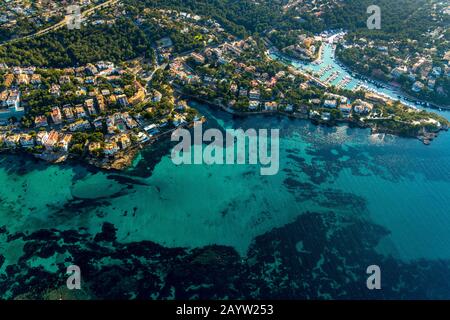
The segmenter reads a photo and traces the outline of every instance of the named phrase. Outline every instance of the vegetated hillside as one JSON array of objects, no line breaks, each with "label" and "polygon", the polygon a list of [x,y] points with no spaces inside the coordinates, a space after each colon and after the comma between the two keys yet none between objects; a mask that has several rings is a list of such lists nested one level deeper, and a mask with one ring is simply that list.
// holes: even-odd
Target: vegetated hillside
[{"label": "vegetated hillside", "polygon": [[89,62],[103,60],[121,61],[133,58],[143,53],[148,48],[149,44],[148,40],[140,29],[135,26],[129,19],[118,19],[114,25],[109,25],[91,26],[77,30],[69,30],[64,28],[46,35],[32,39],[28,39],[8,44],[0,48],[0,61],[13,65],[29,65],[55,67],[62,67],[85,64]]}]

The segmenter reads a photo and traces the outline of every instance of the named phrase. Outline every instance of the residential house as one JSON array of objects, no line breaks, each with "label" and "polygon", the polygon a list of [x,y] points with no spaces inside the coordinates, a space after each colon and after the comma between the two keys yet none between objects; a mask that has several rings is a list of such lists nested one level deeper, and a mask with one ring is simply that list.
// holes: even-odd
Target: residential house
[{"label": "residential house", "polygon": [[112,141],[108,142],[106,142],[104,146],[104,151],[105,155],[109,156],[113,156],[114,155],[120,150],[119,147],[116,142]]},{"label": "residential house", "polygon": [[159,91],[155,90],[153,92],[152,102],[158,103],[160,102],[162,98],[162,94]]},{"label": "residential house", "polygon": [[7,148],[15,148],[19,145],[20,139],[20,135],[18,134],[8,135],[4,140],[4,143]]},{"label": "residential house", "polygon": [[57,145],[59,148],[66,152],[68,152],[70,141],[71,143],[72,138],[72,134],[63,134],[60,138]]},{"label": "residential house", "polygon": [[6,108],[8,108],[12,110],[18,110],[20,105],[20,92],[17,90],[6,90],[0,94],[0,106]]},{"label": "residential house", "polygon": [[424,84],[418,81],[416,81],[413,85],[411,89],[415,92],[419,92],[423,90],[424,88]]},{"label": "residential house", "polygon": [[253,111],[253,110],[257,110],[259,108],[260,104],[260,102],[255,100],[251,100],[250,102],[249,100],[249,109]]},{"label": "residential house", "polygon": [[96,95],[96,99],[98,108],[100,111],[100,112],[104,112],[106,109],[105,100],[103,95]]},{"label": "residential house", "polygon": [[193,58],[196,63],[200,64],[204,64],[205,62],[205,57],[203,55],[193,52],[191,55],[192,59]]},{"label": "residential house", "polygon": [[6,89],[7,88],[11,87],[12,84],[14,80],[14,75],[10,73],[11,74],[7,74],[4,76],[4,80],[3,85],[4,85]]},{"label": "residential house", "polygon": [[71,82],[70,76],[66,75],[62,75],[61,77],[60,75],[59,82],[61,85],[68,84]]},{"label": "residential house", "polygon": [[96,115],[97,113],[94,106],[94,100],[92,99],[87,99],[84,104],[88,111],[89,115]]},{"label": "residential house", "polygon": [[63,111],[65,118],[69,121],[73,121],[75,117],[74,114],[73,109],[70,105],[66,105],[63,107]]},{"label": "residential house", "polygon": [[429,79],[428,82],[428,88],[432,90],[434,89],[436,81],[435,79]]},{"label": "residential house", "polygon": [[39,145],[43,145],[48,138],[49,135],[47,131],[39,131],[36,135],[36,143]]},{"label": "residential house", "polygon": [[97,74],[98,73],[98,69],[92,64],[87,64],[85,69],[86,73],[91,75],[93,76]]},{"label": "residential house", "polygon": [[294,106],[291,104],[289,104],[285,106],[284,109],[285,112],[293,112],[294,110]]},{"label": "residential house", "polygon": [[361,100],[359,99],[355,101],[354,106],[354,112],[358,114],[367,114],[371,113],[373,109],[373,105],[372,104]]},{"label": "residential house", "polygon": [[239,90],[239,96],[243,97],[247,97],[248,95],[248,90],[242,88],[242,89]]},{"label": "residential house", "polygon": [[138,123],[127,113],[123,113],[121,117],[124,122],[125,122],[126,126],[130,129],[136,128],[138,125]]},{"label": "residential house", "polygon": [[36,128],[48,126],[47,117],[45,115],[41,115],[36,117],[34,123],[35,121],[35,126]]},{"label": "residential house", "polygon": [[95,78],[90,76],[88,77],[86,77],[84,83],[87,84],[95,84]]},{"label": "residential house", "polygon": [[82,105],[77,105],[76,107],[75,105],[74,111],[78,119],[86,117],[86,113],[85,110]]},{"label": "residential house", "polygon": [[35,147],[34,146],[34,138],[29,134],[24,133],[20,135],[20,145],[25,148]]},{"label": "residential house", "polygon": [[340,104],[339,109],[345,117],[349,117],[351,113],[352,109],[352,108],[351,104]]},{"label": "residential house", "polygon": [[103,117],[100,117],[96,118],[93,122],[93,126],[94,124],[95,129],[103,129],[103,122],[104,118]]},{"label": "residential house", "polygon": [[316,98],[315,98],[313,99],[309,99],[309,103],[314,104],[312,105],[319,106],[321,102],[321,100]]},{"label": "residential house", "polygon": [[321,116],[321,120],[323,121],[327,121],[331,120],[331,114],[328,112],[322,112]]},{"label": "residential house", "polygon": [[176,107],[176,110],[181,111],[185,111],[188,107],[187,102],[184,100],[179,100]]},{"label": "residential house", "polygon": [[157,125],[155,124],[151,124],[147,126],[144,129],[148,134],[152,136],[159,133],[159,130]]},{"label": "residential house", "polygon": [[79,120],[69,125],[69,130],[72,132],[81,131],[85,131],[91,129],[91,126],[88,120]]},{"label": "residential house", "polygon": [[52,108],[51,115],[52,121],[56,124],[60,124],[62,121],[62,116],[61,111],[59,107],[56,106]]},{"label": "residential house", "polygon": [[126,95],[124,94],[122,94],[117,96],[117,102],[123,107],[127,107],[128,105],[128,100]]},{"label": "residential house", "polygon": [[17,76],[17,83],[20,85],[28,85],[30,83],[30,79],[28,75],[26,74],[20,74],[18,75]]},{"label": "residential house", "polygon": [[144,132],[140,131],[137,135],[136,137],[139,143],[144,143],[148,141],[149,141],[149,137]]},{"label": "residential house", "polygon": [[328,99],[324,101],[324,107],[327,108],[336,108],[337,106],[337,101],[335,100],[328,100]]},{"label": "residential house", "polygon": [[402,67],[398,67],[394,68],[391,72],[391,74],[394,78],[398,78],[403,75],[407,73],[407,67],[405,66],[400,66]]},{"label": "residential house", "polygon": [[278,103],[274,101],[270,102],[266,102],[264,106],[265,110],[268,111],[276,111],[278,108]]},{"label": "residential house", "polygon": [[42,80],[41,79],[41,75],[39,74],[33,74],[31,78],[30,83],[34,85],[38,85],[41,84]]},{"label": "residential house", "polygon": [[128,135],[126,134],[121,134],[117,137],[117,141],[121,149],[126,149],[131,146],[131,141]]},{"label": "residential house", "polygon": [[253,100],[259,100],[260,98],[260,91],[257,89],[253,89],[251,90],[250,90],[249,94],[249,98]]},{"label": "residential house", "polygon": [[61,90],[60,86],[57,84],[52,84],[51,88],[49,90],[50,94],[54,95],[55,96],[60,96]]},{"label": "residential house", "polygon": [[88,148],[90,154],[94,154],[95,155],[98,150],[103,150],[102,145],[100,142],[90,142]]},{"label": "residential house", "polygon": [[59,139],[59,135],[60,135],[57,131],[53,130],[48,134],[47,140],[43,141],[43,146],[48,150],[53,150],[53,149],[56,145]]}]

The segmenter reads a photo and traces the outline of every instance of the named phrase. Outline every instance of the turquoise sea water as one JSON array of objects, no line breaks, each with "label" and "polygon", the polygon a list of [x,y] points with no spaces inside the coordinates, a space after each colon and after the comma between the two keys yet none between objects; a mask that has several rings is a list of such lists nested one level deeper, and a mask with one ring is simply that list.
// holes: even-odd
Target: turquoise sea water
[{"label": "turquoise sea water", "polygon": [[[219,166],[191,165],[174,166],[168,154],[163,157],[148,178],[144,169],[138,179],[142,184],[129,191],[119,182],[107,178],[109,173],[99,172],[90,173],[83,167],[59,166],[47,166],[43,164],[28,164],[30,171],[23,167],[18,173],[8,169],[9,163],[26,160],[4,157],[0,178],[4,182],[1,187],[2,211],[1,223],[18,230],[30,230],[46,227],[87,227],[95,231],[105,219],[119,226],[119,239],[126,242],[146,239],[173,246],[199,246],[212,243],[231,245],[244,253],[253,237],[276,226],[280,226],[294,219],[299,212],[326,208],[339,209],[345,214],[366,214],[393,232],[391,236],[399,254],[404,258],[435,257],[450,258],[450,236],[445,235],[450,228],[450,217],[447,213],[450,202],[450,169],[448,163],[450,156],[450,140],[445,133],[429,147],[423,146],[419,141],[379,135],[372,136],[365,130],[342,127],[335,128],[315,127],[305,121],[257,117],[238,121],[241,127],[280,127],[282,136],[280,173],[275,176],[260,176],[258,167],[247,165],[223,165]],[[81,212],[66,216],[62,212],[67,201],[73,201],[74,197],[84,199],[115,196],[106,207],[98,206],[85,214]],[[297,193],[288,191],[287,178],[304,183],[312,183],[318,195],[300,202],[296,201]],[[330,190],[340,197],[346,205],[328,205],[325,193]],[[223,122],[224,127],[234,127],[235,122],[231,118]],[[357,205],[350,202],[362,200]],[[225,119],[230,116],[221,114]]]},{"label": "turquoise sea water", "polygon": [[[383,227],[391,233],[373,247],[379,253],[406,262],[422,259],[450,259],[450,136],[445,132],[429,147],[416,140],[400,138],[388,135],[371,135],[368,130],[354,129],[343,126],[331,128],[315,126],[306,121],[277,117],[258,116],[246,118],[234,118],[228,114],[195,104],[208,118],[207,127],[236,128],[280,128],[280,173],[274,176],[260,176],[258,166],[244,165],[174,165],[169,156],[168,141],[162,142],[142,152],[126,173],[110,173],[71,164],[49,166],[43,163],[13,156],[2,156],[0,163],[0,227],[5,225],[11,235],[20,232],[28,234],[40,229],[75,230],[81,228],[92,234],[99,232],[104,222],[111,222],[117,229],[117,242],[128,243],[149,240],[167,247],[195,248],[215,244],[233,247],[243,257],[255,237],[290,223],[306,212],[326,213],[331,211],[343,217],[360,217]],[[7,266],[16,264],[22,254],[23,238],[0,243],[0,253],[6,258],[1,271],[5,274]],[[57,253],[49,260],[32,262],[44,265],[46,270],[53,270],[58,257]]]}]

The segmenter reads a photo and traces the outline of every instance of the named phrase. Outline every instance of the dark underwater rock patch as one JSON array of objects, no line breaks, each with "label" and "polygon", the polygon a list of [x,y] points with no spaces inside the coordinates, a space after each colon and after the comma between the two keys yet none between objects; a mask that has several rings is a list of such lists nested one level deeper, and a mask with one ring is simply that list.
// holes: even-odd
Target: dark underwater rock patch
[{"label": "dark underwater rock patch", "polygon": [[117,229],[115,228],[113,224],[106,222],[102,224],[102,231],[98,233],[97,234],[93,240],[97,242],[101,241],[114,242],[116,239],[116,233]]},{"label": "dark underwater rock patch", "polygon": [[[450,271],[450,261],[423,260],[406,263],[377,253],[374,249],[382,238],[390,234],[383,228],[356,216],[341,216],[332,212],[324,213],[302,213],[294,222],[270,231],[254,239],[246,256],[240,256],[232,247],[215,245],[192,249],[180,248],[168,248],[149,241],[123,244],[116,241],[116,225],[104,224],[100,233],[91,236],[84,230],[74,231],[40,230],[22,238],[25,243],[22,255],[17,264],[6,266],[6,275],[0,275],[0,294],[5,298],[41,299],[55,296],[54,289],[65,286],[67,265],[76,264],[81,268],[83,288],[92,299],[310,299],[401,299],[450,298],[450,281],[445,277]],[[373,264],[380,265],[382,272],[382,290],[369,291],[366,287],[366,267]],[[30,267],[32,259],[53,257],[56,253],[65,255],[64,262],[57,263],[58,273],[51,273],[40,267]],[[4,294],[9,291],[13,293],[10,297]]]}]

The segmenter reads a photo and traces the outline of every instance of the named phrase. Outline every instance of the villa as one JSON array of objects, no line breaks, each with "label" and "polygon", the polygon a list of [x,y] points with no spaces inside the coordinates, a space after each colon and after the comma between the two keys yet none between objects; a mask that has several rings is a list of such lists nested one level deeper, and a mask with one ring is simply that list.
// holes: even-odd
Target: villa
[{"label": "villa", "polygon": [[252,89],[249,93],[249,95],[250,99],[255,100],[259,100],[260,98],[260,91],[256,89]]},{"label": "villa", "polygon": [[117,96],[117,102],[123,107],[127,107],[128,105],[128,100],[126,95],[124,94],[122,94]]},{"label": "villa", "polygon": [[110,156],[114,155],[115,154],[120,150],[116,142],[112,141],[108,142],[106,142],[104,147],[104,151],[105,155]]},{"label": "villa", "polygon": [[18,85],[28,85],[30,82],[29,76],[26,74],[21,74],[17,75],[17,81]]},{"label": "villa", "polygon": [[85,101],[85,106],[87,109],[90,115],[96,115],[97,113],[94,106],[94,101],[93,99],[89,99]]},{"label": "villa", "polygon": [[79,131],[83,131],[87,130],[91,128],[89,121],[85,120],[79,120],[69,125],[69,130],[72,132]]},{"label": "villa", "polygon": [[162,98],[162,94],[159,91],[155,90],[154,89],[153,94],[152,102],[157,103],[159,103],[160,102]]},{"label": "villa", "polygon": [[411,89],[411,90],[415,92],[419,92],[423,90],[425,86],[424,85],[424,84],[418,81],[416,81],[413,85]]},{"label": "villa", "polygon": [[53,107],[52,110],[51,115],[52,121],[56,124],[60,124],[62,121],[62,115],[60,110],[59,107]]},{"label": "villa", "polygon": [[37,85],[41,84],[42,80],[41,79],[41,75],[39,74],[33,74],[30,81],[31,84]]},{"label": "villa", "polygon": [[335,100],[325,100],[324,103],[324,107],[327,108],[333,108],[333,109],[337,107],[337,101]]},{"label": "villa", "polygon": [[48,138],[48,132],[46,131],[39,131],[36,135],[36,143],[39,145],[43,145],[44,143]]},{"label": "villa", "polygon": [[255,110],[259,108],[260,104],[260,102],[255,100],[251,100],[249,103],[249,109],[251,110]]},{"label": "villa", "polygon": [[47,140],[43,141],[43,146],[48,150],[52,150],[56,145],[59,139],[59,135],[60,135],[57,131],[53,130],[48,134]]},{"label": "villa", "polygon": [[42,116],[37,116],[34,121],[35,122],[35,126],[36,128],[48,126],[47,117],[44,115],[40,115]]},{"label": "villa", "polygon": [[84,109],[81,105],[77,105],[74,110],[76,115],[77,115],[77,118],[82,118],[86,117],[86,113]]},{"label": "villa", "polygon": [[74,120],[74,115],[72,107],[69,105],[67,105],[63,107],[63,112],[66,119],[70,121]]},{"label": "villa", "polygon": [[19,119],[23,116],[24,112],[24,108],[20,106],[20,98],[21,96],[19,90],[7,90],[0,93],[0,120],[6,120],[11,117],[15,117]]},{"label": "villa", "polygon": [[21,134],[20,137],[20,145],[25,148],[29,148],[34,146],[34,138],[29,134]]},{"label": "villa", "polygon": [[352,106],[349,104],[341,104],[339,107],[339,109],[345,117],[349,117],[351,113],[352,109]]},{"label": "villa", "polygon": [[266,111],[276,111],[278,108],[278,103],[274,101],[272,102],[266,102],[264,106]]},{"label": "villa", "polygon": [[359,99],[355,101],[354,106],[354,112],[358,114],[366,114],[370,113],[373,109],[373,105],[370,103],[369,103]]},{"label": "villa", "polygon": [[72,135],[70,134],[64,134],[60,139],[58,143],[58,147],[60,147],[63,151],[68,152],[69,146],[70,143],[72,139]]},{"label": "villa", "polygon": [[5,142],[6,147],[11,148],[15,148],[18,146],[20,139],[20,135],[18,134],[15,134],[8,136],[4,139],[4,144]]}]

